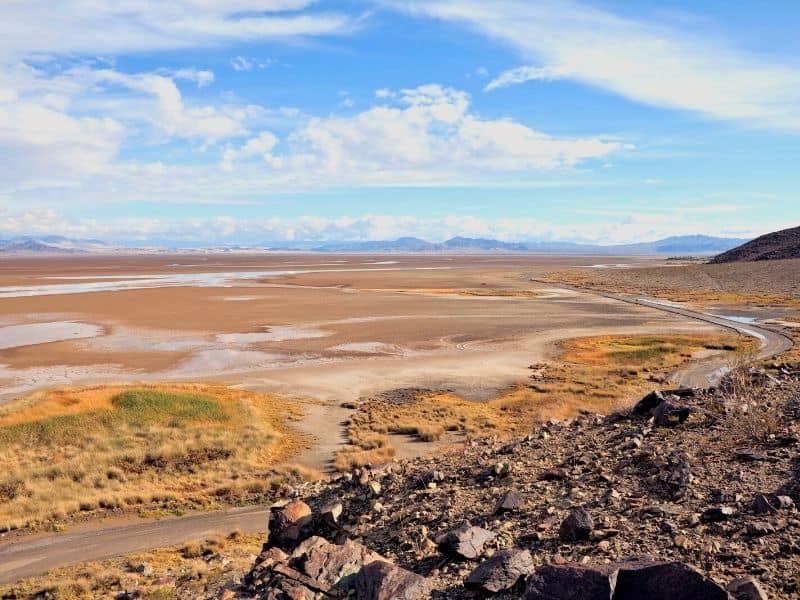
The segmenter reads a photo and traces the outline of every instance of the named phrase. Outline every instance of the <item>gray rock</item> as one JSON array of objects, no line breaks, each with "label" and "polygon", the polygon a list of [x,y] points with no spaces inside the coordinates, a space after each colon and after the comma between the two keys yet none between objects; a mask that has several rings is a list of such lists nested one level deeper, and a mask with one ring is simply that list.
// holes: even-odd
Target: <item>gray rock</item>
[{"label": "gray rock", "polygon": [[431,589],[430,583],[426,578],[407,570],[382,561],[374,561],[361,569],[356,576],[355,582],[356,598],[360,600],[421,600],[428,597]]},{"label": "gray rock", "polygon": [[732,581],[726,588],[730,595],[737,600],[767,600],[767,594],[753,577],[747,576]]},{"label": "gray rock", "polygon": [[559,534],[560,538],[565,541],[577,541],[589,539],[591,533],[594,527],[594,522],[591,516],[586,509],[582,507],[578,507],[571,510],[569,514],[562,523],[560,527]]},{"label": "gray rock", "polygon": [[701,521],[706,522],[704,523],[718,522],[726,520],[733,516],[736,512],[734,508],[726,506],[721,506],[719,507],[712,507],[705,510],[701,515]]},{"label": "gray rock", "polygon": [[366,564],[379,560],[385,560],[380,555],[351,540],[347,540],[341,545],[333,544],[320,537],[312,537],[300,544],[290,558],[289,564],[305,575],[313,579],[319,585],[320,589],[350,589],[356,573]]},{"label": "gray rock", "polygon": [[541,566],[528,580],[524,596],[525,600],[609,600],[612,596],[616,583],[617,572],[613,567],[576,565],[578,564],[554,565]]},{"label": "gray rock", "polygon": [[524,498],[517,492],[512,490],[505,493],[498,503],[495,508],[495,514],[499,514],[516,510],[524,506],[525,502]]},{"label": "gray rock", "polygon": [[652,410],[656,408],[665,401],[664,394],[660,391],[655,391],[651,392],[645,396],[636,404],[632,410],[633,413],[637,415],[642,415],[649,414]]},{"label": "gray rock", "polygon": [[466,523],[460,527],[450,531],[443,535],[437,541],[440,551],[446,554],[458,556],[469,559],[474,559],[481,555],[484,546],[486,542],[496,537],[496,534],[488,530]]},{"label": "gray rock", "polygon": [[339,526],[341,517],[343,510],[343,506],[341,502],[337,500],[328,503],[320,508],[320,515],[324,524],[330,527],[335,528]]},{"label": "gray rock", "polygon": [[650,412],[653,417],[655,425],[665,427],[669,427],[677,425],[686,421],[691,413],[691,408],[686,406],[682,406],[669,401],[664,401]]},{"label": "gray rock", "polygon": [[753,511],[758,515],[773,514],[778,512],[778,508],[771,498],[763,494],[757,494],[753,501]]},{"label": "gray rock", "polygon": [[541,567],[529,578],[525,596],[526,600],[657,600],[729,600],[728,592],[704,575],[687,565],[676,562],[669,563],[646,560],[638,560],[605,565],[584,565],[580,564],[548,565]]},{"label": "gray rock", "polygon": [[468,577],[465,583],[467,589],[493,593],[512,589],[525,577],[533,573],[535,568],[532,557],[529,551],[515,548],[499,551],[476,568]]},{"label": "gray rock", "polygon": [[646,561],[617,563],[618,572],[612,600],[688,600],[729,600],[728,593],[712,580],[686,564],[675,562],[666,563]]},{"label": "gray rock", "polygon": [[751,536],[758,537],[768,535],[776,532],[775,526],[768,522],[764,521],[757,521],[755,522],[748,523],[746,530],[747,534]]}]

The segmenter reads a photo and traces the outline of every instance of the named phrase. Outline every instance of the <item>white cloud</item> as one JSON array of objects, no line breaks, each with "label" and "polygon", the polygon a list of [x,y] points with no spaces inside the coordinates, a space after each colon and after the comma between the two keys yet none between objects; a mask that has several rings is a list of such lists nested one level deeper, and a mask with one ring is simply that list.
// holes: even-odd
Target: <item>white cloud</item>
[{"label": "white cloud", "polygon": [[239,72],[246,71],[250,71],[253,67],[253,61],[247,58],[241,56],[237,56],[231,60],[231,65],[235,71]]},{"label": "white cloud", "polygon": [[505,71],[491,81],[485,86],[484,91],[491,91],[495,89],[537,80],[544,81],[552,81],[563,77],[567,74],[562,70],[556,68],[524,66]]},{"label": "white cloud", "polygon": [[[248,115],[248,108],[215,107],[211,105],[199,106],[186,106],[181,93],[173,78],[152,73],[134,74],[127,74],[108,69],[89,71],[81,74],[99,85],[117,85],[150,97],[155,101],[155,106],[147,108],[144,116],[157,128],[170,138],[184,138],[210,144],[233,137],[244,135],[247,131],[244,122]],[[209,80],[208,72],[177,72],[174,77],[193,78],[199,83]],[[97,95],[96,87],[93,91]]]},{"label": "white cloud", "polygon": [[213,82],[213,72],[198,69],[160,70],[155,73],[126,74],[112,69],[80,65],[52,75],[25,65],[17,65],[4,72],[0,68],[0,152],[4,158],[0,167],[0,190],[20,187],[52,187],[58,185],[75,186],[90,175],[94,178],[115,173],[126,167],[115,162],[122,143],[133,137],[143,137],[147,143],[184,139],[206,146],[249,133],[248,124],[258,121],[264,110],[257,106],[229,104],[215,105],[187,103],[176,82],[181,80],[195,82],[200,88]]},{"label": "white cloud", "polygon": [[175,79],[183,79],[195,82],[199,88],[207,87],[214,82],[214,74],[212,71],[204,70],[200,70],[192,68],[186,68],[173,71],[165,70],[165,74]]},{"label": "white cloud", "polygon": [[635,215],[631,218],[603,220],[595,219],[590,223],[571,225],[556,225],[536,218],[490,218],[455,214],[429,218],[407,215],[373,215],[333,217],[305,216],[290,218],[254,218],[241,219],[223,215],[213,217],[170,220],[155,218],[126,218],[106,222],[89,219],[70,220],[49,209],[12,212],[0,208],[0,238],[17,235],[60,234],[72,237],[92,237],[115,241],[142,241],[164,239],[194,241],[198,243],[220,242],[245,243],[296,241],[386,240],[410,235],[433,241],[441,241],[456,236],[495,238],[506,241],[578,241],[586,243],[627,243],[654,240],[689,232],[721,236],[752,237],[780,227],[780,223],[768,223],[755,227],[749,223],[731,223],[724,227],[710,225],[707,219],[691,218],[679,210],[659,218]]},{"label": "white cloud", "polygon": [[0,163],[0,190],[10,191],[20,184],[34,185],[36,181],[65,186],[75,185],[85,177],[95,175],[108,169],[117,153],[126,130],[122,122],[110,117],[94,117],[72,116],[61,111],[59,107],[64,100],[56,94],[45,95],[33,100],[25,99],[15,92],[0,95],[0,156],[4,157]]},{"label": "white cloud", "polygon": [[[396,92],[382,91],[381,97],[394,99],[393,104],[377,106],[351,116],[314,117],[287,138],[288,150],[278,156],[282,159],[279,166],[275,162],[274,145],[270,146],[268,164],[295,173],[313,175],[326,183],[393,181],[402,186],[422,179],[455,178],[474,173],[519,172],[568,168],[588,160],[602,158],[627,148],[619,142],[597,138],[555,138],[508,119],[483,119],[470,112],[470,96],[465,92],[432,84]],[[252,140],[239,150],[226,153],[224,164],[229,169],[237,159],[264,154],[246,151]]]},{"label": "white cloud", "polygon": [[353,19],[341,13],[313,11],[314,0],[237,0],[226,2],[215,0],[160,0],[156,2],[144,2],[140,0],[94,0],[90,2],[79,0],[26,0],[3,3],[0,24],[0,58],[19,59],[35,54],[55,55],[76,54],[112,54],[207,46],[226,42],[341,34],[350,31],[354,25]]},{"label": "white cloud", "polygon": [[384,4],[412,13],[465,24],[513,47],[534,66],[525,66],[500,76],[493,87],[542,78],[542,74],[553,73],[619,94],[630,99],[655,106],[688,110],[716,118],[784,128],[800,129],[800,68],[794,64],[782,64],[736,49],[714,37],[688,34],[676,27],[624,18],[570,0],[499,0],[491,2],[480,0],[441,0],[407,1],[384,0]]}]

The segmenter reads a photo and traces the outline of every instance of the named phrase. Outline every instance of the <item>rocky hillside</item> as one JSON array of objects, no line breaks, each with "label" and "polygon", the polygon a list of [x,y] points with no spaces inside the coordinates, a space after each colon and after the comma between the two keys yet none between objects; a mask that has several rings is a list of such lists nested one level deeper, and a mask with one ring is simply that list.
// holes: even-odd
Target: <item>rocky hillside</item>
[{"label": "rocky hillside", "polygon": [[711,263],[722,263],[800,258],[800,226],[764,235],[719,255],[712,259]]},{"label": "rocky hillside", "polygon": [[800,440],[800,369],[776,365],[773,370],[740,372],[717,390],[650,394],[628,413],[604,417],[588,414],[574,421],[545,423],[525,438],[508,441],[481,439],[467,441],[464,450],[373,469],[363,468],[328,481],[307,484],[293,491],[293,497],[273,507],[267,543],[244,581],[221,592],[221,599],[300,599],[353,597],[361,599],[471,598],[584,599],[796,598],[800,592]]}]

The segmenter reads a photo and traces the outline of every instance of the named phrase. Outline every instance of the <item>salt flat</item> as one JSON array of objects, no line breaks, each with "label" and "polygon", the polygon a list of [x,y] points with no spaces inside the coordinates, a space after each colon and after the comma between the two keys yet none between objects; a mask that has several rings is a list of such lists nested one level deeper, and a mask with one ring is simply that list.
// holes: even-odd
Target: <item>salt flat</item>
[{"label": "salt flat", "polygon": [[[500,386],[524,379],[527,365],[548,355],[554,342],[562,338],[596,334],[702,330],[704,326],[646,309],[531,282],[538,273],[594,262],[592,257],[393,255],[389,256],[276,254],[244,256],[83,256],[6,259],[0,269],[0,321],[15,334],[0,340],[0,395],[6,400],[36,388],[113,381],[211,379],[292,394],[306,394],[331,403],[406,385],[447,387],[477,398]],[[652,264],[654,260],[603,258],[605,264]],[[54,322],[75,330],[52,333]]]}]

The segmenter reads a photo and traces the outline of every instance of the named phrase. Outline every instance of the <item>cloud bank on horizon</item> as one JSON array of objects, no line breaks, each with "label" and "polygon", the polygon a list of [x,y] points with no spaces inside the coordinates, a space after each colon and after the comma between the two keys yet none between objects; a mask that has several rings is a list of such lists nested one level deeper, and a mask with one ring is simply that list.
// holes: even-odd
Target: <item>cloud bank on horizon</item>
[{"label": "cloud bank on horizon", "polygon": [[122,240],[173,239],[228,241],[382,239],[412,235],[438,240],[461,234],[511,240],[557,239],[605,243],[637,241],[687,233],[748,237],[798,222],[796,151],[800,125],[800,65],[792,51],[800,7],[780,2],[769,12],[709,3],[703,12],[687,0],[666,0],[656,11],[647,3],[498,0],[376,0],[369,2],[294,0],[167,0],[158,3],[100,0],[94,2],[29,0],[0,6],[0,236],[52,233]]}]

